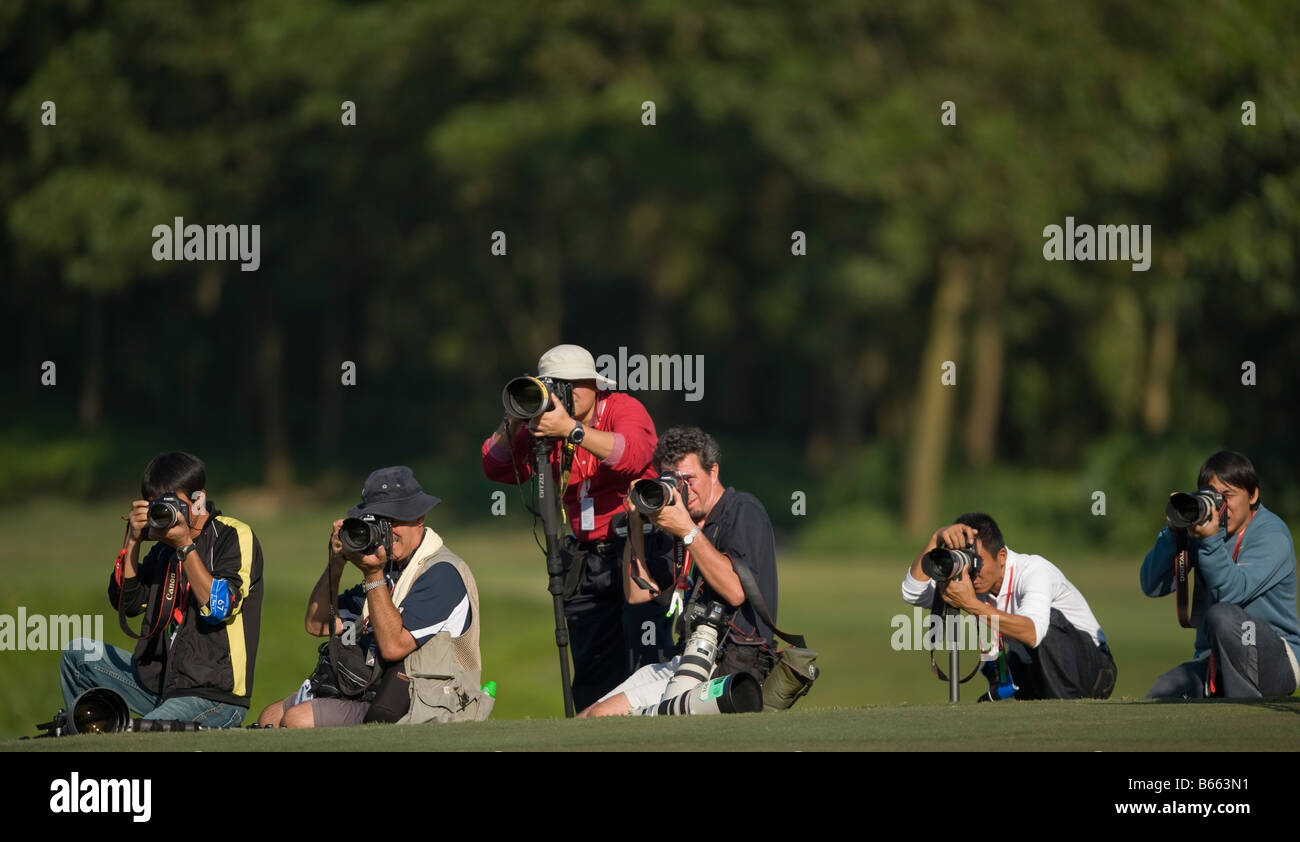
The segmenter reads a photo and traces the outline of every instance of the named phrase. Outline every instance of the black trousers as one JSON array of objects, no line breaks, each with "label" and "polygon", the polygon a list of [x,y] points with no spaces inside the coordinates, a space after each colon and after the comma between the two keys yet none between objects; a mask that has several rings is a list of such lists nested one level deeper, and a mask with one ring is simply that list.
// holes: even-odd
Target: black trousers
[{"label": "black trousers", "polygon": [[1030,659],[1028,663],[1015,656],[1008,657],[1008,664],[1017,687],[1016,699],[1079,699],[1084,698],[1107,699],[1113,691],[1117,675],[1117,669],[1108,647],[1095,644],[1090,635],[1072,625],[1058,609],[1052,609],[1048,630],[1036,648],[1027,648]]},{"label": "black trousers", "polygon": [[613,539],[595,546],[584,547],[570,536],[565,538],[561,552],[569,588],[565,601],[565,612],[573,664],[572,688],[575,706],[579,711],[591,705],[642,666],[669,660],[672,656],[671,626],[658,604],[626,605],[623,598],[621,568],[624,539]]},{"label": "black trousers", "polygon": [[[1203,623],[1216,666],[1214,697],[1257,698],[1268,696],[1289,696],[1296,688],[1296,679],[1285,648],[1288,644],[1264,621],[1254,619],[1239,604],[1215,603],[1206,610]],[[1208,696],[1209,657],[1184,663],[1161,675],[1147,694],[1147,698],[1203,698]]]}]

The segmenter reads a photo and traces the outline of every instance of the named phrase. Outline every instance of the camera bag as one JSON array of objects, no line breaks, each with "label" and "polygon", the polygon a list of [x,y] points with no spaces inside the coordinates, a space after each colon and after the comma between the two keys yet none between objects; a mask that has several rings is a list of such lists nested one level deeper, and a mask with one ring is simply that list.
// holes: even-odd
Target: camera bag
[{"label": "camera bag", "polygon": [[[775,660],[763,681],[764,712],[787,710],[810,690],[813,683],[820,675],[820,669],[815,663],[818,653],[808,647],[803,636],[784,632],[773,621],[751,571],[743,565],[732,565],[741,583],[746,600],[754,607],[758,616],[771,627],[775,635],[790,645],[769,655]],[[742,640],[739,645],[745,649],[761,650],[762,646],[745,646]],[[733,641],[728,641],[727,650],[733,649]]]}]

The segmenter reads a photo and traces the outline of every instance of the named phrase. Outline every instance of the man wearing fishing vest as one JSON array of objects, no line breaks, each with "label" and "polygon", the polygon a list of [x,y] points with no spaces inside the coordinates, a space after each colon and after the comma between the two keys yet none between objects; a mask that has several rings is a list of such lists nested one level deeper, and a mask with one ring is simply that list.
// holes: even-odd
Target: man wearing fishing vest
[{"label": "man wearing fishing vest", "polygon": [[344,520],[335,521],[330,539],[329,566],[310,596],[306,621],[307,632],[320,637],[328,635],[333,590],[349,561],[363,573],[363,582],[340,594],[333,629],[344,645],[355,639],[362,671],[371,668],[379,675],[367,694],[351,697],[339,693],[327,679],[338,676],[325,652],[317,671],[294,694],[264,709],[258,723],[263,726],[318,727],[354,725],[366,722],[422,723],[486,719],[494,701],[480,690],[479,609],[475,580],[463,560],[446,547],[438,533],[424,525],[426,513],[440,501],[424,492],[408,467],[400,466],[377,470],[366,480],[361,503],[348,511],[348,518],[375,517],[391,529],[391,558],[382,542],[364,555],[345,549],[339,533]]},{"label": "man wearing fishing vest", "polygon": [[[1140,584],[1146,596],[1161,597],[1178,590],[1177,571],[1180,542],[1193,564],[1184,568],[1184,597],[1179,600],[1179,619],[1182,624],[1196,627],[1195,657],[1158,677],[1147,698],[1253,698],[1291,695],[1300,683],[1300,621],[1297,617],[1297,563],[1291,534],[1283,520],[1260,504],[1258,477],[1250,460],[1240,453],[1224,451],[1209,457],[1199,471],[1198,489],[1213,488],[1224,500],[1202,523],[1187,527],[1184,539],[1168,523],[1145,558],[1140,571]],[[1191,605],[1185,603],[1189,588]]]}]

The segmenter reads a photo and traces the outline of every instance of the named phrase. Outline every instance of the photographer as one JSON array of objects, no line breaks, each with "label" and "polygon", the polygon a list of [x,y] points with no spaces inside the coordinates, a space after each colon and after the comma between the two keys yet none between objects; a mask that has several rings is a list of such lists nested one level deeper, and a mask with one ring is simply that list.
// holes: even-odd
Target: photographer
[{"label": "photographer", "polygon": [[332,526],[327,569],[310,594],[305,624],[309,634],[322,637],[330,635],[331,596],[348,562],[361,570],[364,582],[340,594],[332,631],[337,637],[322,645],[317,669],[297,692],[261,711],[259,726],[328,727],[377,722],[413,723],[486,719],[493,700],[480,691],[479,614],[476,584],[467,566],[425,522],[425,514],[440,501],[424,492],[409,467],[399,466],[376,470],[367,478],[360,503]]},{"label": "photographer", "polygon": [[[173,452],[156,456],[143,471],[140,499],[132,503],[123,545],[109,582],[108,597],[121,618],[145,615],[141,636],[122,627],[138,641],[133,655],[120,648],[83,640],[73,641],[63,653],[60,674],[65,707],[70,711],[77,696],[94,687],[106,687],[120,694],[132,711],[152,720],[188,720],[210,727],[236,727],[242,722],[251,698],[262,598],[262,550],[248,525],[222,514],[207,497],[205,463],[189,453]],[[103,646],[104,657],[93,661],[85,656],[92,647],[97,651]],[[140,559],[141,544],[147,540],[158,542]]]},{"label": "photographer", "polygon": [[654,424],[642,404],[630,395],[609,391],[617,384],[597,374],[591,353],[576,345],[559,345],[544,353],[538,363],[538,377],[560,381],[563,389],[571,385],[572,415],[557,396],[552,396],[552,408],[528,424],[513,419],[504,423],[482,445],[482,466],[488,480],[520,485],[533,475],[533,437],[554,439],[549,461],[557,480],[569,471],[563,499],[573,536],[564,535],[560,552],[565,572],[564,610],[574,665],[572,692],[577,709],[587,706],[640,666],[659,661],[670,643],[671,632],[661,613],[645,606],[625,606],[618,576],[624,541],[611,532],[610,520],[621,509],[629,481],[654,475],[649,463],[657,440]]},{"label": "photographer", "polygon": [[1175,560],[1180,543],[1184,543],[1195,572],[1194,608],[1188,625],[1196,624],[1195,657],[1160,676],[1146,696],[1150,698],[1206,697],[1251,698],[1291,695],[1300,681],[1300,623],[1296,612],[1297,564],[1291,535],[1284,521],[1260,504],[1259,483],[1253,464],[1241,453],[1223,451],[1208,458],[1199,471],[1197,496],[1206,501],[1185,527],[1177,528],[1168,520],[1141,566],[1140,581],[1145,595],[1158,598],[1176,590]]},{"label": "photographer", "polygon": [[[771,665],[770,654],[774,646],[773,630],[748,601],[736,569],[743,567],[755,583],[772,620],[776,620],[778,586],[773,529],[765,509],[753,495],[724,487],[719,480],[719,447],[712,437],[695,427],[673,427],[660,438],[653,460],[661,475],[676,474],[671,479],[679,485],[672,502],[648,518],[657,530],[643,536],[641,515],[634,509],[629,513],[629,538],[622,578],[629,603],[648,603],[659,593],[670,589],[674,594],[674,612],[680,618],[698,616],[693,607],[719,604],[730,616],[721,641],[722,656],[713,674],[720,676],[749,671],[761,683]],[[621,715],[659,703],[683,659],[681,653],[670,660],[643,667],[580,716]],[[684,545],[684,564],[674,581],[656,582],[645,560],[666,555],[676,540]]]},{"label": "photographer", "polygon": [[[1109,698],[1118,673],[1104,634],[1084,598],[1055,565],[1041,556],[1016,553],[1006,546],[1000,529],[992,518],[982,513],[963,514],[953,524],[937,530],[911,566],[902,584],[902,598],[910,604],[924,606],[934,605],[936,583],[922,567],[927,555],[939,546],[959,550],[973,545],[977,556],[973,579],[969,569],[945,583],[938,593],[945,604],[977,617],[986,617],[997,625],[997,645],[1018,699]],[[991,662],[986,674],[994,671]]]}]

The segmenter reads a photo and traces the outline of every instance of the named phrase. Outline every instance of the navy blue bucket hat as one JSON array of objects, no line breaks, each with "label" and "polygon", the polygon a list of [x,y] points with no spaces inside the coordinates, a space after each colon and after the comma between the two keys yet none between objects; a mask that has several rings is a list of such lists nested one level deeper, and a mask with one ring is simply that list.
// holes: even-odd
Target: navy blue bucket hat
[{"label": "navy blue bucket hat", "polygon": [[408,466],[395,466],[376,470],[367,478],[361,494],[361,503],[348,510],[348,517],[360,517],[370,514],[399,521],[413,521],[425,514],[441,501],[437,498],[425,493]]}]

